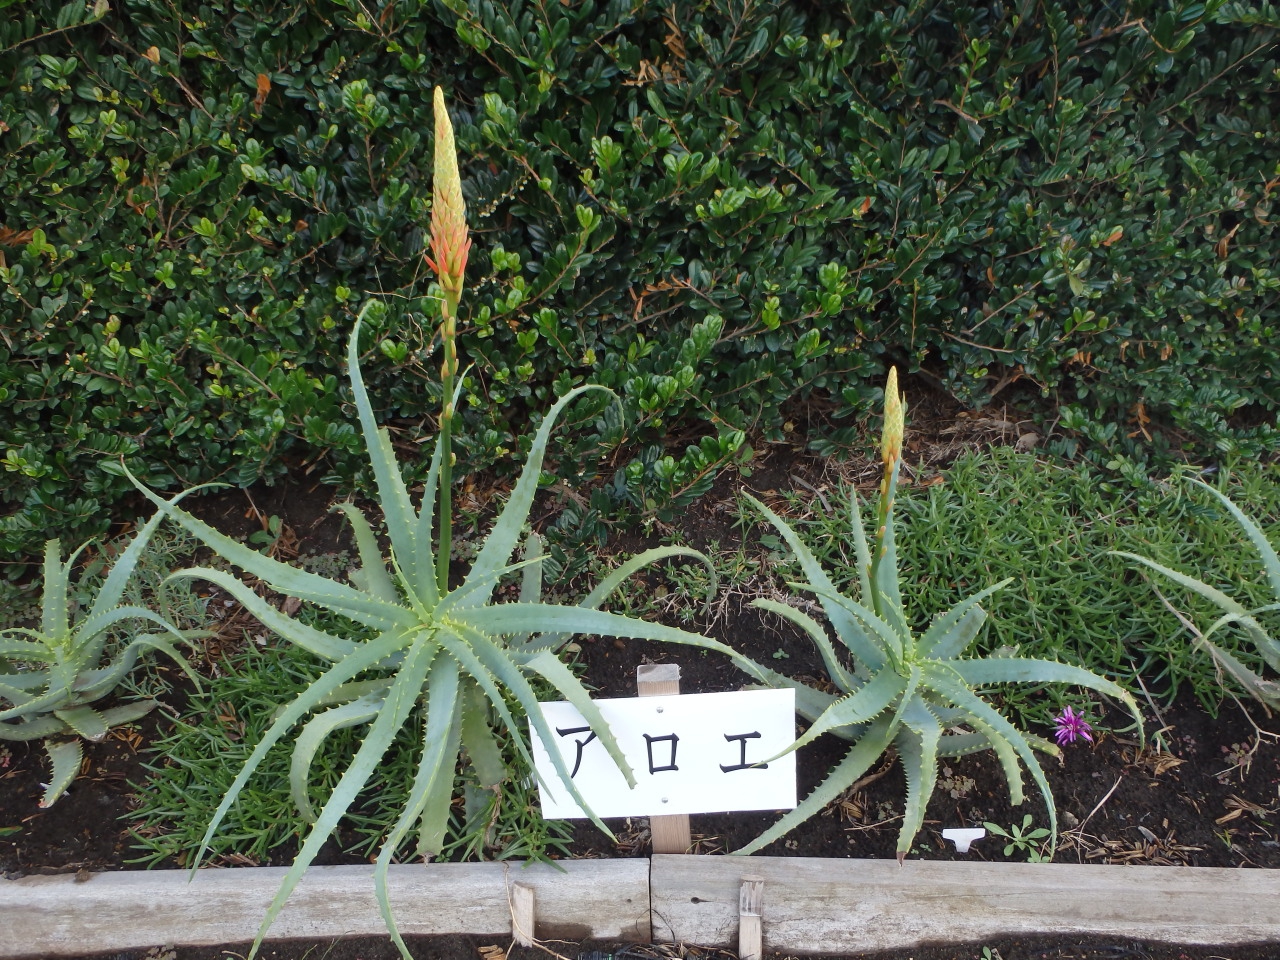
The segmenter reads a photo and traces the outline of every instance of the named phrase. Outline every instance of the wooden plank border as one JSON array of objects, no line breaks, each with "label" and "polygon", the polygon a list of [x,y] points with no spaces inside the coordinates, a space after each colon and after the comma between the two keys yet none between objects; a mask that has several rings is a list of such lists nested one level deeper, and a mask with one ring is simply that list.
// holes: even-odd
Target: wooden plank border
[{"label": "wooden plank border", "polygon": [[[35,876],[0,881],[0,958],[51,957],[179,944],[190,946],[227,944],[251,941],[287,869],[283,868],[201,869],[190,883],[186,871],[131,871],[97,874],[80,883],[71,875]],[[650,941],[649,861],[645,859],[565,861],[561,871],[552,866],[490,863],[391,866],[388,892],[402,934],[463,934],[512,937],[511,887],[518,883],[536,896],[536,934],[539,938]],[[386,934],[375,900],[371,866],[312,866],[269,932],[270,939],[330,938]]]},{"label": "wooden plank border", "polygon": [[[662,855],[647,859],[565,861],[562,868],[497,863],[392,866],[389,889],[397,919],[404,934],[512,936],[512,888],[519,883],[533,894],[535,934],[540,939],[653,941],[732,947],[739,936],[744,878],[764,888],[760,919],[764,953],[852,953],[909,948],[924,944],[978,942],[1002,936],[1072,934],[1219,946],[1280,940],[1280,870],[997,863],[859,860]],[[0,880],[0,958],[51,958],[89,952],[115,952],[169,944],[216,945],[250,941],[285,872],[284,868],[202,869],[189,884],[186,871],[131,871],[92,875],[84,882],[69,874]],[[373,894],[371,866],[311,867],[270,932],[270,940],[385,935]]]},{"label": "wooden plank border", "polygon": [[1100,935],[1174,943],[1219,945],[1280,940],[1280,870],[1252,869],[946,862],[875,860],[653,856],[651,877],[654,936],[663,941],[729,948],[737,942],[740,888],[744,877],[762,878],[767,892],[762,912],[763,950],[791,953],[853,953],[908,948],[935,943],[977,942],[1004,935]]}]

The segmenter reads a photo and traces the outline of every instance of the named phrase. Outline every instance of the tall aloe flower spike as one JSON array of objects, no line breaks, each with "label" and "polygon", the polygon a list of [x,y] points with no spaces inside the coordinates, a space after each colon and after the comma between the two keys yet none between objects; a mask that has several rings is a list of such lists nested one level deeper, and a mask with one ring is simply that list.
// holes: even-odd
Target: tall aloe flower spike
[{"label": "tall aloe flower spike", "polygon": [[907,783],[905,815],[896,847],[901,862],[920,828],[937,779],[939,759],[990,749],[998,755],[1015,804],[1024,802],[1020,764],[1026,765],[1046,802],[1056,843],[1056,814],[1046,778],[1031,749],[1056,755],[1059,751],[1052,742],[1020,732],[976,691],[996,683],[1072,683],[1120,699],[1141,725],[1135,700],[1116,684],[1081,668],[1049,661],[1011,657],[963,658],[987,618],[979,603],[1009,582],[1003,581],[973,595],[937,617],[920,636],[913,632],[901,596],[892,513],[902,455],[905,403],[898,392],[896,370],[889,371],[881,449],[883,468],[873,541],[869,543],[860,518],[856,494],[851,495],[852,532],[857,560],[858,600],[841,592],[794,530],[760,501],[747,497],[784,538],[799,562],[804,579],[788,586],[815,596],[842,649],[838,651],[823,625],[803,611],[785,603],[761,599],[752,604],[788,619],[808,634],[818,648],[838,696],[819,691],[737,655],[738,665],[753,675],[766,675],[770,685],[795,688],[798,712],[812,725],[789,749],[793,750],[828,732],[854,742],[845,757],[799,806],[737,853],[749,854],[769,845],[824,808],[862,776],[892,745],[904,764]]},{"label": "tall aloe flower spike", "polygon": [[1275,602],[1251,611],[1220,590],[1190,576],[1136,554],[1119,551],[1114,554],[1143,565],[1175,583],[1190,590],[1220,609],[1223,614],[1202,632],[1191,626],[1196,644],[1208,651],[1215,663],[1267,709],[1280,711],[1280,682],[1266,679],[1243,663],[1235,656],[1211,640],[1214,635],[1230,626],[1237,626],[1252,641],[1264,662],[1274,671],[1280,674],[1280,640],[1268,633],[1260,618],[1266,614],[1280,611],[1280,557],[1261,528],[1224,494],[1202,481],[1194,480],[1195,484],[1213,496],[1239,526],[1258,555]]},{"label": "tall aloe flower spike", "polygon": [[[65,791],[80,770],[83,757],[82,740],[100,741],[111,728],[140,719],[159,704],[154,700],[143,700],[102,709],[95,704],[110,695],[146,649],[160,650],[179,664],[199,687],[199,679],[168,639],[187,640],[206,634],[182,631],[149,609],[122,603],[123,593],[141,555],[163,516],[159,513],[144,524],[118,557],[86,613],[74,620],[69,612],[71,572],[83,546],[62,562],[59,542],[53,539],[46,544],[43,572],[42,614],[39,629],[12,628],[0,630],[0,741],[43,741],[53,770],[39,806],[50,807]],[[146,632],[136,633],[107,663],[102,662],[108,637],[113,629],[135,622],[158,627],[162,633]]]},{"label": "tall aloe flower spike", "polygon": [[431,234],[430,246],[433,256],[426,256],[428,264],[436,274],[442,291],[440,335],[444,357],[442,364],[442,409],[440,421],[440,434],[443,450],[441,469],[439,551],[437,574],[438,587],[442,592],[447,590],[448,565],[451,552],[451,501],[453,457],[451,447],[452,422],[455,410],[454,391],[458,368],[456,341],[458,309],[464,284],[466,263],[471,245],[467,224],[453,130],[441,87],[434,89],[435,140]]},{"label": "tall aloe flower spike", "polygon": [[[325,632],[288,617],[227,572],[197,568],[174,574],[212,581],[234,595],[265,627],[333,664],[311,686],[281,710],[223,799],[192,862],[197,866],[220,823],[270,748],[301,723],[291,763],[290,788],[299,811],[314,824],[261,924],[249,960],[306,869],[374,771],[402,726],[419,726],[421,753],[405,807],[381,847],[374,873],[376,895],[387,927],[406,960],[412,960],[398,932],[387,898],[387,867],[412,833],[417,856],[436,856],[443,846],[458,758],[463,753],[482,784],[496,789],[507,776],[491,727],[498,722],[530,768],[534,767],[528,744],[506,701],[517,700],[543,743],[556,742],[539,709],[529,678],[542,678],[579,709],[633,787],[634,777],[594,701],[555,653],[576,634],[661,640],[732,653],[725,645],[697,634],[600,610],[622,581],[651,564],[680,556],[712,564],[699,552],[675,547],[649,550],[620,565],[575,607],[542,603],[541,548],[537,535],[524,537],[522,560],[512,563],[534,498],[551,430],[562,412],[581,394],[607,389],[589,385],[570,391],[552,407],[533,438],[529,456],[511,494],[459,587],[449,588],[448,426],[460,387],[449,383],[442,419],[419,506],[414,508],[386,430],[378,426],[359,370],[359,320],[347,348],[351,388],[370,459],[391,555],[383,557],[371,521],[352,503],[339,505],[353,530],[361,567],[349,585],[292,567],[246,547],[140,487],[164,511],[227,560],[281,592],[357,622],[375,634],[364,642]],[[441,332],[446,348],[445,380],[455,373],[451,355],[456,305],[467,246],[455,164],[448,164],[451,147],[445,154],[431,243],[446,299]],[[309,767],[321,743],[334,729],[367,724],[368,734],[318,814],[308,796]],[[498,583],[518,576],[521,585],[518,602],[493,603]],[[554,768],[569,795],[586,807],[560,757],[553,753]],[[451,135],[437,91],[438,145]],[[441,505],[438,543],[432,543],[437,494]]]}]

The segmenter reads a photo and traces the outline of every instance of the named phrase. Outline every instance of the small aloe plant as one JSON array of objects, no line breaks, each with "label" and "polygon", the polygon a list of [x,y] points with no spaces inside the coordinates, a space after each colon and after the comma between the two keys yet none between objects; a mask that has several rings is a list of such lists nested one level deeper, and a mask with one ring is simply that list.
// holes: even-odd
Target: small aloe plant
[{"label": "small aloe plant", "polygon": [[[678,548],[658,548],[642,553],[617,568],[574,607],[542,602],[541,545],[536,535],[521,537],[538,485],[549,436],[558,417],[580,395],[605,388],[589,386],[571,390],[554,405],[538,428],[519,479],[460,584],[451,582],[451,428],[457,397],[456,311],[469,244],[451,128],[441,92],[436,89],[436,158],[431,261],[442,288],[443,404],[439,430],[420,503],[414,507],[385,428],[378,428],[359,368],[359,320],[351,335],[347,356],[352,392],[369,455],[390,551],[384,558],[371,521],[352,503],[339,505],[352,529],[361,566],[349,585],[301,570],[254,551],[144,490],[170,516],[227,560],[284,594],[359,623],[374,634],[362,642],[320,630],[285,615],[227,572],[193,567],[175,575],[211,580],[233,595],[270,630],[331,663],[313,684],[280,711],[219,805],[193,863],[198,865],[214,832],[272,746],[301,723],[291,762],[290,786],[298,809],[314,823],[261,924],[250,958],[318,851],[367,782],[397,734],[424,706],[418,763],[405,806],[383,843],[373,875],[381,913],[404,958],[411,958],[392,917],[387,895],[387,867],[412,835],[418,857],[436,856],[443,846],[460,754],[473,767],[479,783],[494,788],[508,776],[491,727],[497,722],[532,769],[530,746],[507,701],[517,702],[544,744],[556,741],[538,707],[531,678],[543,680],[579,709],[632,786],[635,778],[594,701],[556,653],[576,634],[652,639],[731,651],[708,637],[598,609],[625,579],[653,562],[689,556],[711,565],[699,552]],[[369,731],[320,811],[314,812],[307,793],[309,767],[318,747],[332,730],[365,724]],[[521,580],[518,601],[494,603],[496,588],[510,576]],[[586,806],[558,752],[551,756],[562,784],[580,805]]]},{"label": "small aloe plant", "polygon": [[43,741],[53,770],[39,806],[49,807],[61,797],[80,770],[83,757],[82,740],[99,741],[114,727],[136,721],[159,705],[150,699],[100,709],[98,702],[110,696],[147,648],[162,651],[176,661],[198,683],[197,677],[165,636],[153,632],[137,633],[104,664],[107,642],[112,633],[140,622],[152,624],[179,641],[199,634],[181,631],[150,609],[121,603],[125,588],[162,515],[157,513],[137,533],[116,560],[85,614],[73,619],[71,611],[71,573],[84,545],[63,562],[59,541],[49,540],[45,546],[41,619],[38,629],[12,628],[0,630],[0,741]]},{"label": "small aloe plant", "polygon": [[905,814],[897,842],[898,860],[905,858],[919,829],[937,780],[939,759],[992,749],[999,758],[1015,805],[1024,801],[1020,763],[1028,768],[1048,806],[1052,836],[1056,838],[1056,813],[1046,778],[1031,748],[1057,755],[1058,749],[1051,742],[1022,733],[980,695],[977,688],[1000,683],[1072,683],[1122,700],[1141,725],[1134,698],[1114,683],[1078,667],[1050,661],[1013,657],[967,658],[963,656],[986,621],[980,602],[1007,584],[1008,580],[992,585],[937,616],[921,635],[913,630],[903,602],[892,513],[901,463],[906,404],[898,390],[896,370],[889,370],[881,450],[883,473],[872,541],[868,542],[854,494],[852,506],[852,534],[857,558],[858,600],[840,593],[815,556],[788,524],[758,500],[747,498],[780,533],[797,558],[805,579],[788,585],[815,596],[845,653],[840,655],[820,622],[792,605],[766,599],[755,599],[753,605],[784,617],[800,627],[817,646],[839,696],[820,691],[740,657],[738,663],[753,674],[767,674],[769,684],[796,689],[798,712],[812,723],[790,749],[799,748],[827,731],[854,742],[846,756],[809,796],[762,835],[736,852],[748,855],[777,840],[834,801],[892,747],[896,749],[906,772],[907,792]]},{"label": "small aloe plant", "polygon": [[1263,615],[1280,611],[1280,557],[1261,528],[1224,494],[1203,481],[1191,480],[1216,499],[1240,527],[1260,558],[1274,601],[1252,611],[1220,590],[1193,577],[1136,554],[1120,551],[1114,554],[1143,565],[1175,583],[1192,591],[1224,612],[1202,633],[1185,618],[1184,623],[1192,630],[1197,644],[1209,652],[1215,663],[1267,709],[1280,711],[1280,682],[1267,680],[1209,638],[1231,626],[1239,626],[1252,641],[1263,661],[1273,670],[1280,674],[1280,642],[1267,631],[1260,619]]}]

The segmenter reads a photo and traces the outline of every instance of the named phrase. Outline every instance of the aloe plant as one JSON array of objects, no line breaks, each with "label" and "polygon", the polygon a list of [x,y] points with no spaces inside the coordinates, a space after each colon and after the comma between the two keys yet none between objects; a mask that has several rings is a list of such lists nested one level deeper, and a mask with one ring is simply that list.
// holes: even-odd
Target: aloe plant
[{"label": "aloe plant", "polygon": [[[412,834],[418,857],[438,855],[444,841],[459,755],[464,756],[481,784],[495,788],[507,775],[491,727],[498,722],[530,767],[534,766],[524,732],[507,703],[518,702],[544,744],[556,739],[541,715],[530,678],[542,679],[578,708],[632,785],[635,778],[596,704],[556,652],[577,633],[662,640],[731,652],[716,641],[682,630],[602,611],[600,607],[625,579],[650,564],[675,557],[706,558],[692,549],[662,548],[646,551],[618,567],[575,606],[542,603],[541,546],[536,535],[521,537],[536,491],[550,434],[559,416],[578,396],[605,388],[584,386],[563,395],[540,424],[520,476],[469,569],[456,586],[451,584],[450,426],[457,401],[456,309],[469,245],[448,118],[440,91],[436,90],[436,173],[431,264],[441,279],[444,398],[440,426],[419,506],[414,507],[386,430],[378,427],[359,369],[359,319],[351,335],[347,356],[352,393],[370,459],[390,552],[384,558],[371,520],[352,503],[339,505],[354,534],[360,565],[351,585],[297,569],[248,548],[144,489],[170,516],[230,562],[280,592],[356,622],[372,631],[372,639],[357,641],[318,629],[285,615],[227,572],[194,567],[174,574],[213,581],[234,596],[270,630],[332,663],[320,678],[281,710],[218,807],[193,862],[198,864],[219,824],[271,747],[301,723],[292,758],[290,784],[298,809],[314,823],[261,924],[251,958],[294,887],[367,781],[399,730],[424,706],[420,756],[406,804],[388,834],[376,862],[374,880],[381,913],[404,958],[410,958],[391,913],[386,886],[388,866]],[[368,733],[318,814],[307,796],[308,770],[317,749],[332,730],[367,723]],[[517,602],[494,603],[495,589],[510,576],[521,580]],[[586,808],[561,757],[553,752],[554,767],[567,791]]]},{"label": "aloe plant", "polygon": [[1224,612],[1203,633],[1184,617],[1183,622],[1192,630],[1196,643],[1208,651],[1216,664],[1268,710],[1280,710],[1280,682],[1266,679],[1209,638],[1232,625],[1239,626],[1253,643],[1262,659],[1272,670],[1280,672],[1280,642],[1267,631],[1260,619],[1262,615],[1280,611],[1280,557],[1261,528],[1224,494],[1210,485],[1193,479],[1194,483],[1212,495],[1238,524],[1260,558],[1274,601],[1252,611],[1220,590],[1195,578],[1137,554],[1119,551],[1114,554],[1141,564],[1193,592]]},{"label": "aloe plant", "polygon": [[104,663],[108,638],[140,622],[156,626],[171,637],[182,641],[197,634],[181,631],[152,610],[121,602],[128,582],[162,515],[157,514],[141,527],[113,565],[86,612],[72,619],[71,574],[84,545],[63,562],[59,541],[50,539],[45,546],[40,625],[35,629],[14,627],[0,630],[0,741],[43,741],[53,771],[39,805],[48,808],[61,797],[80,770],[83,757],[82,740],[99,741],[114,727],[139,720],[159,704],[150,698],[100,709],[96,704],[112,694],[146,649],[160,650],[172,658],[198,683],[198,678],[166,637],[153,632],[136,633]]},{"label": "aloe plant", "polygon": [[1056,839],[1056,814],[1048,783],[1032,748],[1056,755],[1059,749],[1048,740],[1022,733],[978,692],[978,688],[1001,683],[1071,683],[1120,699],[1142,725],[1134,699],[1118,685],[1081,668],[1051,661],[1013,657],[970,658],[964,656],[987,618],[979,603],[1010,582],[1005,580],[976,593],[935,618],[918,636],[905,609],[896,553],[893,508],[900,468],[906,404],[898,390],[896,370],[891,369],[888,380],[881,450],[883,473],[870,543],[863,527],[856,495],[852,496],[852,536],[857,557],[858,599],[842,594],[797,533],[773,511],[752,497],[750,502],[779,532],[798,560],[804,579],[788,585],[815,597],[844,652],[839,654],[822,623],[803,611],[778,600],[756,599],[753,605],[781,616],[800,627],[817,646],[838,695],[828,694],[739,657],[737,662],[755,675],[767,674],[769,684],[796,689],[798,710],[812,725],[789,749],[796,749],[829,732],[853,741],[848,753],[823,782],[793,810],[737,853],[752,853],[777,840],[834,801],[892,747],[903,762],[907,785],[905,813],[896,848],[899,861],[905,857],[919,829],[937,780],[939,759],[990,749],[999,757],[1015,805],[1024,802],[1021,766],[1026,765],[1049,809],[1052,836]]}]

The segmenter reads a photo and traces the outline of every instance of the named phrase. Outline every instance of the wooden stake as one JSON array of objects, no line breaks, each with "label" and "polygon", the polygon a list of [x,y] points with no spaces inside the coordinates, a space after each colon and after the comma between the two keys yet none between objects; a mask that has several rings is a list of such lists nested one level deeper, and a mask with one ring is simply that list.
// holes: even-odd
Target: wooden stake
[{"label": "wooden stake", "polygon": [[740,886],[739,925],[739,945],[738,952],[739,960],[760,960],[763,954],[762,935],[762,907],[764,878],[759,876],[749,875],[742,877]]},{"label": "wooden stake", "polygon": [[[653,853],[684,854],[692,847],[688,814],[650,816],[650,825]],[[636,676],[637,694],[642,697],[679,694],[679,666],[675,664],[650,664],[637,667]]]},{"label": "wooden stake", "polygon": [[526,947],[532,947],[534,943],[535,915],[535,893],[533,887],[514,882],[510,887],[510,896],[512,920],[512,935],[516,944]]}]

